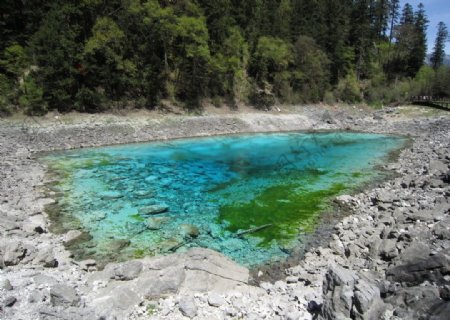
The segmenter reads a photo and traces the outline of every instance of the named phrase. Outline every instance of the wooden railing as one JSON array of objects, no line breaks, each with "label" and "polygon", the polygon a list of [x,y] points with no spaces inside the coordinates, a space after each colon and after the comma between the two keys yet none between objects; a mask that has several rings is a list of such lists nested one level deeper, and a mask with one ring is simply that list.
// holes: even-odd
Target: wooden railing
[{"label": "wooden railing", "polygon": [[412,104],[421,105],[427,106],[439,109],[450,111],[450,98],[446,97],[426,96],[412,96],[410,100]]}]

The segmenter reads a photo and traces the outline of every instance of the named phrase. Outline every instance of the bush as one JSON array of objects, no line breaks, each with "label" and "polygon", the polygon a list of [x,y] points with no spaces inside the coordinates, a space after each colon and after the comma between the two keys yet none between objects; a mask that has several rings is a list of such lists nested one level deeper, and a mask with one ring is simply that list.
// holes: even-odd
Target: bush
[{"label": "bush", "polygon": [[265,82],[263,83],[264,87],[265,88],[261,88],[255,85],[255,86],[251,95],[250,96],[250,102],[255,108],[263,110],[270,110],[271,108],[275,103],[276,102],[274,94],[272,92],[272,87],[269,83]]},{"label": "bush", "polygon": [[363,96],[357,79],[355,73],[349,73],[345,78],[340,80],[337,86],[335,93],[336,97],[340,100],[344,102],[353,103],[358,103],[363,100]]},{"label": "bush", "polygon": [[10,114],[11,112],[11,105],[12,85],[10,81],[4,74],[0,74],[0,116],[5,116]]},{"label": "bush", "polygon": [[47,111],[47,105],[43,98],[43,91],[42,87],[38,86],[34,80],[30,75],[29,77],[25,78],[21,87],[21,92],[19,98],[19,105],[25,109],[25,113],[29,115],[44,115]]},{"label": "bush", "polygon": [[104,111],[105,108],[103,103],[104,98],[100,93],[82,86],[82,88],[76,93],[76,101],[75,106],[77,111],[82,112],[95,112]]}]

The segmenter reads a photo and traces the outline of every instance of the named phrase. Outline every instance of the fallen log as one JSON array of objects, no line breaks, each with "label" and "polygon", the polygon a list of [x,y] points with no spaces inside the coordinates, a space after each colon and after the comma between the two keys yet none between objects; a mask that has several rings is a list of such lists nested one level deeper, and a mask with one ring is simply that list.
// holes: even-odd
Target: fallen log
[{"label": "fallen log", "polygon": [[247,234],[256,232],[267,228],[272,226],[272,224],[266,224],[264,225],[263,225],[242,231],[235,234],[239,237],[240,237]]}]

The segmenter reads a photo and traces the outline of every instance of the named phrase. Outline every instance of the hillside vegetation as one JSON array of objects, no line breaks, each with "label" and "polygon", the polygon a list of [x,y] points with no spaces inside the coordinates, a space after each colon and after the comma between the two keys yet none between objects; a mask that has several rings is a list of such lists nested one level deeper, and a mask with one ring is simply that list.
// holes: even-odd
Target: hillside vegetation
[{"label": "hillside vegetation", "polygon": [[427,17],[423,4],[415,8],[408,4],[400,9],[398,0],[178,0],[110,0],[81,0],[29,1],[5,0],[0,3],[0,114],[21,111],[31,114],[43,114],[50,110],[90,112],[128,108],[152,108],[166,102],[194,109],[206,101],[220,107],[223,103],[235,108],[242,103],[265,109],[276,103],[337,102],[381,104],[404,101],[413,95],[450,95],[450,68],[442,64],[446,35],[433,54],[432,66],[425,66]]}]

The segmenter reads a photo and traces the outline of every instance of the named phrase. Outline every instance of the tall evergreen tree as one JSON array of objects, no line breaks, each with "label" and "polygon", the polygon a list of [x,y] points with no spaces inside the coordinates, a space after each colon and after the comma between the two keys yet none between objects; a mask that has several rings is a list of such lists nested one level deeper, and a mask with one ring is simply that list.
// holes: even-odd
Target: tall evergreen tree
[{"label": "tall evergreen tree", "polygon": [[390,5],[389,0],[380,0],[372,2],[373,10],[373,22],[375,34],[381,39],[386,36],[386,34],[388,27],[389,15],[390,9]]},{"label": "tall evergreen tree", "polygon": [[406,3],[403,8],[402,13],[401,19],[400,21],[402,25],[410,25],[414,23],[414,13],[412,5],[408,3]]},{"label": "tall evergreen tree", "polygon": [[399,14],[400,16],[399,11],[400,7],[399,0],[391,0],[389,6],[389,16],[390,22],[389,39],[389,43],[391,44],[393,39],[394,31],[394,27],[397,22],[398,22]]},{"label": "tall evergreen tree", "polygon": [[416,35],[415,42],[416,42],[411,52],[410,57],[408,63],[410,67],[410,72],[413,76],[417,73],[424,63],[427,51],[427,42],[426,35],[429,21],[427,17],[425,12],[424,5],[420,3],[417,10],[414,15],[414,23]]},{"label": "tall evergreen tree", "polygon": [[442,64],[445,56],[445,42],[448,41],[448,32],[447,27],[444,22],[440,21],[438,25],[438,29],[435,41],[435,43],[432,55],[430,60],[432,65],[434,69],[438,69]]}]

